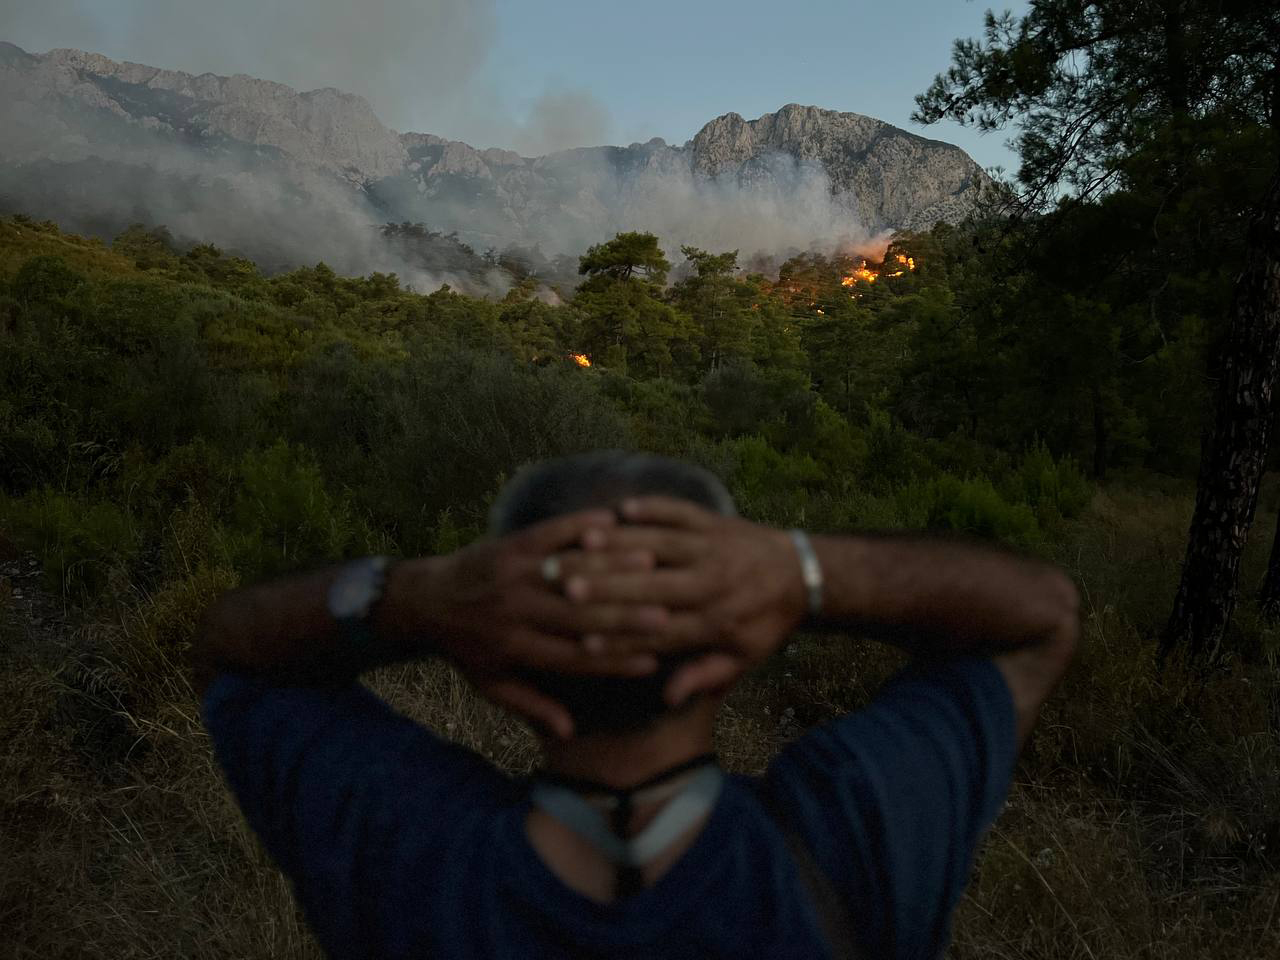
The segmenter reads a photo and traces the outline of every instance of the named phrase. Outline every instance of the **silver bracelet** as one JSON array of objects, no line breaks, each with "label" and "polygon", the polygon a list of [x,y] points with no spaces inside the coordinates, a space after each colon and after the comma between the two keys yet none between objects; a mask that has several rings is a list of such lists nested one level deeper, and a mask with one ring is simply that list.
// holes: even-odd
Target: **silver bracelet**
[{"label": "silver bracelet", "polygon": [[803,581],[808,594],[808,612],[811,617],[817,617],[821,615],[823,607],[823,597],[824,577],[818,557],[806,532],[800,529],[793,529],[789,531],[800,561]]}]

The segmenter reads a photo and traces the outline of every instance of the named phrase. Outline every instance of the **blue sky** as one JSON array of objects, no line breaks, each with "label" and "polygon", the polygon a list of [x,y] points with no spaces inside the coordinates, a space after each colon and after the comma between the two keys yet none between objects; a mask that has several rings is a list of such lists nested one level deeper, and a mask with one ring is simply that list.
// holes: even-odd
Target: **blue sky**
[{"label": "blue sky", "polygon": [[[949,62],[954,39],[979,35],[988,1],[924,0],[913,4],[828,0],[653,0],[629,3],[576,0],[158,0],[0,0],[0,36],[35,52],[74,46],[110,56],[188,72],[245,73],[306,89],[329,85],[366,96],[383,121],[397,129],[437,133],[483,146],[507,146],[529,153],[601,142],[625,143],[657,136],[681,144],[713,117],[733,110],[750,119],[791,102],[864,113],[930,137],[960,144],[982,165],[1017,166],[1004,131],[984,136],[949,123],[922,128],[909,122],[914,99]],[[994,4],[1021,13],[1026,2]]]},{"label": "blue sky", "polygon": [[[1015,168],[1017,159],[1005,146],[1006,132],[984,135],[947,123],[924,128],[909,122],[914,100],[950,62],[951,44],[958,37],[979,36],[987,4],[955,0],[926,0],[911,4],[799,0],[794,2],[665,0],[623,5],[567,0],[544,4],[499,0],[501,30],[489,69],[513,100],[554,84],[584,85],[608,107],[619,143],[659,136],[683,143],[707,120],[731,110],[751,119],[791,101],[866,114],[922,134],[960,144],[982,165]],[[1025,10],[1027,3],[995,5],[995,9]]]}]

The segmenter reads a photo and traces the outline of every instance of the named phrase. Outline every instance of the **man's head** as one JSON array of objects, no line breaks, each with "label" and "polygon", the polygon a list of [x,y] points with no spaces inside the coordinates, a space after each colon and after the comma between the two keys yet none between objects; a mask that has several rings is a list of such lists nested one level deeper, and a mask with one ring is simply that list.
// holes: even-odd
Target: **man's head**
[{"label": "man's head", "polygon": [[[721,482],[706,469],[660,456],[621,451],[601,451],[539,462],[523,468],[501,492],[490,514],[490,534],[499,536],[519,530],[555,516],[593,507],[612,507],[631,496],[659,495],[684,499],[725,515],[735,514],[732,498]],[[628,733],[641,730],[669,711],[662,696],[665,683],[681,659],[665,660],[655,675],[643,678],[605,678],[542,674],[531,678],[539,688],[568,707],[579,733]]]}]

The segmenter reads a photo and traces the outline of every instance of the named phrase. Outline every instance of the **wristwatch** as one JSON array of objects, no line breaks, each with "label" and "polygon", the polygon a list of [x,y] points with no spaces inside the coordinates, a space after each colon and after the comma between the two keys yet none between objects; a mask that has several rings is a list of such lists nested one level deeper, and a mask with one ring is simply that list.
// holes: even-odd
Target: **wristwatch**
[{"label": "wristwatch", "polygon": [[333,617],[344,640],[353,645],[366,645],[372,642],[373,636],[369,621],[372,610],[383,594],[391,561],[387,556],[372,556],[353,561],[340,570],[330,587],[327,597],[328,611]]}]

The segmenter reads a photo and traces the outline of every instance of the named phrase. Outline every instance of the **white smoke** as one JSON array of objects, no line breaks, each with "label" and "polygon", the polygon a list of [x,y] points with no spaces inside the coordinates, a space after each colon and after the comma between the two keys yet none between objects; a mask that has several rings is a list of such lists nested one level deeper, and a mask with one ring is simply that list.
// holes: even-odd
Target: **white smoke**
[{"label": "white smoke", "polygon": [[[9,169],[0,174],[0,191],[37,216],[63,216],[74,226],[142,222],[167,225],[177,236],[253,253],[277,266],[324,260],[343,272],[393,271],[419,289],[447,282],[464,290],[502,292],[498,274],[473,267],[465,274],[425,270],[392,253],[376,234],[382,220],[421,220],[438,230],[455,230],[478,251],[522,243],[548,255],[574,255],[622,230],[654,231],[676,261],[681,244],[752,254],[816,249],[865,249],[883,242],[859,223],[851,197],[835,197],[820,163],[800,163],[785,155],[753,160],[750,178],[707,180],[692,173],[687,156],[663,146],[628,154],[620,170],[617,150],[569,150],[565,147],[609,142],[615,129],[607,109],[591,93],[567,87],[549,88],[522,105],[502,104],[483,76],[496,28],[495,0],[224,0],[219,4],[198,0],[0,0],[0,30],[31,52],[69,46],[189,72],[244,73],[305,89],[328,85],[366,96],[382,120],[394,127],[467,136],[474,144],[513,147],[526,156],[545,156],[538,173],[553,193],[538,200],[538,215],[517,223],[503,198],[447,197],[408,184],[379,210],[355,189],[292,164],[267,164],[251,153],[219,154],[127,130],[106,116],[96,121],[83,112],[70,128],[0,91],[0,161],[31,153],[66,163],[97,157],[107,163],[91,183],[70,182],[62,195],[52,191],[59,170]],[[83,168],[62,170],[72,180]]]},{"label": "white smoke", "polygon": [[516,128],[507,146],[526,156],[537,157],[568,147],[607,144],[612,138],[614,126],[607,108],[593,95],[585,91],[570,89],[552,89],[544,92],[533,101],[524,120]]},{"label": "white smoke", "polygon": [[528,104],[507,104],[485,76],[498,28],[496,0],[106,0],[0,0],[0,37],[35,53],[69,47],[188,73],[243,74],[286,84],[302,91],[328,86],[366,98],[384,124],[400,131],[432,132],[484,146],[537,145],[536,153],[602,142],[612,127],[606,107],[586,90],[551,88]]},{"label": "white smoke", "polygon": [[112,236],[131,222],[167,227],[180,243],[211,243],[231,253],[248,256],[269,272],[324,261],[340,273],[357,276],[374,272],[395,273],[412,288],[428,293],[445,283],[469,293],[501,295],[510,285],[502,272],[459,256],[456,268],[427,271],[379,235],[383,220],[354,187],[296,164],[262,161],[251,151],[208,151],[120,124],[110,113],[79,112],[72,127],[50,113],[37,111],[11,92],[0,73],[0,127],[7,135],[0,161],[0,209],[53,219],[70,230]]},{"label": "white smoke", "polygon": [[758,254],[777,256],[808,251],[882,253],[891,232],[870,229],[861,222],[853,195],[833,191],[831,180],[819,160],[800,160],[781,152],[752,159],[747,176],[729,174],[712,179],[693,172],[688,151],[659,144],[636,148],[619,163],[617,149],[570,151],[545,157],[536,164],[542,187],[529,187],[537,213],[517,224],[502,205],[483,206],[469,196],[457,201],[440,194],[417,208],[428,222],[445,223],[474,245],[501,247],[512,242],[548,253],[576,255],[626,229],[657,234],[669,257],[679,262],[682,244],[713,251],[738,250],[743,261]]},{"label": "white smoke", "polygon": [[744,255],[806,250],[865,249],[881,243],[880,236],[862,226],[850,196],[833,194],[829,177],[819,161],[798,161],[784,153],[755,159],[757,170],[768,171],[745,182],[729,178],[710,180],[675,174],[642,176],[635,195],[622,214],[631,228],[652,231],[677,251],[681,243],[713,251],[737,249]]}]

